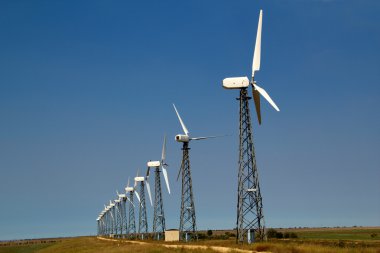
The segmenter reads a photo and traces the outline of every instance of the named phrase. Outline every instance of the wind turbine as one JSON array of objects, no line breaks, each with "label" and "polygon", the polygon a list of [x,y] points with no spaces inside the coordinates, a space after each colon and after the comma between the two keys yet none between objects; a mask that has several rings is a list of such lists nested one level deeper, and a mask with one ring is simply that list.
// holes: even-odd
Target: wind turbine
[{"label": "wind turbine", "polygon": [[110,203],[108,207],[110,216],[110,233],[108,234],[113,235],[114,235],[116,230],[116,225],[115,221],[114,208],[115,204],[110,200]]},{"label": "wind turbine", "polygon": [[[134,212],[135,205],[134,204],[134,197],[135,187],[130,187],[129,184],[130,179],[128,177],[128,182],[126,188],[125,187],[126,194],[126,198],[129,203],[129,211],[128,220],[127,231],[126,233],[129,238],[130,239],[134,239],[134,238],[136,234],[135,213]],[[129,194],[129,198],[128,196]]]},{"label": "wind turbine", "polygon": [[120,216],[121,230],[121,234],[122,236],[127,234],[127,228],[126,211],[126,205],[127,197],[125,193],[120,194],[117,189],[116,193],[120,201],[120,203],[119,205],[121,214]]},{"label": "wind turbine", "polygon": [[183,144],[182,148],[183,152],[182,160],[180,170],[177,179],[177,181],[181,173],[182,174],[181,201],[180,224],[180,228],[179,228],[181,240],[187,241],[191,240],[191,235],[196,236],[196,219],[194,202],[193,195],[191,173],[190,167],[189,150],[189,142],[192,140],[200,140],[217,137],[218,136],[198,137],[190,137],[190,134],[178,112],[178,111],[174,104],[173,105],[176,113],[183,130],[185,134],[178,134],[175,136],[175,140]]},{"label": "wind turbine", "polygon": [[[170,195],[170,188],[169,184],[167,171],[166,166],[168,166],[165,161],[166,155],[166,136],[165,134],[162,150],[162,155],[160,161],[149,161],[147,164],[148,168],[147,172],[146,181],[147,185],[150,185],[148,180],[149,176],[150,168],[155,168],[155,185],[154,209],[153,226],[153,230],[154,238],[157,240],[163,239],[165,228],[166,230],[165,223],[165,218],[163,204],[161,185],[161,181],[160,172],[162,171],[166,184],[169,193]],[[160,169],[161,166],[161,171]]]},{"label": "wind turbine", "polygon": [[240,89],[240,100],[239,145],[238,195],[237,216],[237,241],[243,243],[246,239],[249,244],[256,239],[263,240],[265,235],[265,229],[262,200],[259,184],[258,174],[253,143],[251,117],[250,117],[248,89],[251,84],[252,92],[259,124],[261,123],[260,94],[273,106],[275,110],[279,111],[279,109],[264,89],[257,85],[255,78],[255,72],[260,70],[261,48],[262,18],[262,9],[260,12],[257,33],[252,68],[251,80],[249,81],[248,77],[239,77],[227,78],[223,80],[223,87],[227,89]]},{"label": "wind turbine", "polygon": [[[138,176],[138,171],[137,170],[137,175],[134,179],[135,183],[134,187],[135,189],[139,183],[140,189],[140,193],[137,193],[137,191],[135,191],[136,196],[138,199],[140,203],[139,208],[139,221],[138,234],[142,235],[141,236],[141,239],[144,239],[144,234],[148,234],[148,226],[146,209],[145,192],[145,185],[146,177],[140,176]],[[147,187],[149,198],[152,203],[149,183],[147,183]],[[148,170],[147,172],[147,177],[148,175]]]},{"label": "wind turbine", "polygon": [[122,217],[121,204],[121,200],[118,196],[118,198],[114,200],[114,204],[115,204],[114,208],[115,218],[115,233],[116,237],[121,237],[122,233]]}]

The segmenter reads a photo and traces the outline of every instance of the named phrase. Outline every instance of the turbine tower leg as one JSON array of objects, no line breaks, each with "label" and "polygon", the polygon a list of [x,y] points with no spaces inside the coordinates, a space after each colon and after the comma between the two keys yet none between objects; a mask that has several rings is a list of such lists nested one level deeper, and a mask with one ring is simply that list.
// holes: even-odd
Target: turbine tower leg
[{"label": "turbine tower leg", "polygon": [[154,239],[157,240],[163,240],[164,238],[165,224],[165,218],[163,205],[162,192],[160,176],[160,171],[159,167],[156,167],[155,172],[155,191],[154,208],[153,229]]},{"label": "turbine tower leg", "polygon": [[258,173],[256,163],[253,141],[251,120],[248,100],[251,98],[247,96],[247,89],[240,89],[240,106],[239,147],[239,154],[238,187],[237,220],[237,243],[243,243],[244,241],[251,243],[256,240],[260,241],[264,240],[265,232],[262,199],[259,184]]},{"label": "turbine tower leg", "polygon": [[140,196],[139,215],[139,221],[138,234],[139,234],[141,239],[146,239],[148,231],[148,227],[146,209],[146,205],[144,188],[144,182],[143,180],[140,184]]},{"label": "turbine tower leg", "polygon": [[135,217],[133,199],[134,199],[133,192],[132,190],[130,193],[129,191],[130,197],[129,195],[130,200],[129,207],[129,215],[128,222],[127,235],[129,239],[133,239],[135,238],[136,230]]},{"label": "turbine tower leg", "polygon": [[180,226],[179,230],[180,234],[180,240],[184,241],[188,241],[193,239],[197,239],[196,229],[196,219],[194,201],[193,197],[192,184],[189,155],[189,150],[188,143],[184,141],[182,151],[183,149],[183,155],[181,167],[182,179],[182,188],[181,205],[180,222]]}]

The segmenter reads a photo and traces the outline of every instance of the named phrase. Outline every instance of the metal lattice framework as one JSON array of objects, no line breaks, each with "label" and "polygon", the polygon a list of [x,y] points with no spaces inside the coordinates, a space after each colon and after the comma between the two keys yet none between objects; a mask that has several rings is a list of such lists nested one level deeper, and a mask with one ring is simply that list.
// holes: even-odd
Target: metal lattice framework
[{"label": "metal lattice framework", "polygon": [[122,201],[118,200],[116,201],[115,202],[115,234],[117,237],[121,237],[122,233],[122,215],[121,202]]},{"label": "metal lattice framework", "polygon": [[159,240],[164,239],[164,233],[166,228],[165,225],[165,218],[163,205],[162,192],[161,184],[160,171],[159,167],[155,167],[155,191],[154,208],[153,229],[154,239]]},{"label": "metal lattice framework", "polygon": [[262,199],[260,189],[253,141],[252,132],[252,127],[248,100],[251,98],[247,96],[247,89],[240,89],[240,115],[239,138],[239,154],[238,187],[237,220],[237,241],[241,243],[247,240],[249,244],[255,240],[263,240],[265,235],[264,231],[265,229]]},{"label": "metal lattice framework", "polygon": [[184,142],[182,150],[183,150],[183,156],[181,165],[182,183],[181,207],[180,218],[180,225],[179,229],[180,233],[180,239],[184,241],[188,241],[197,238],[196,231],[197,231],[196,224],[196,219],[194,201],[193,197],[192,184],[191,173],[190,168],[189,151],[188,142]]},{"label": "metal lattice framework", "polygon": [[127,237],[130,239],[134,239],[136,236],[136,225],[135,221],[134,204],[134,195],[133,191],[130,191],[129,194],[129,201],[130,199],[129,208],[128,224],[127,229]]},{"label": "metal lattice framework", "polygon": [[140,190],[139,194],[140,194],[139,214],[139,222],[138,233],[140,237],[140,239],[143,239],[147,237],[148,229],[147,215],[146,210],[145,191],[145,183],[146,182],[142,181],[140,183]]},{"label": "metal lattice framework", "polygon": [[126,237],[127,233],[127,227],[126,210],[126,197],[123,197],[121,200],[120,204],[121,210],[121,231],[122,237]]}]

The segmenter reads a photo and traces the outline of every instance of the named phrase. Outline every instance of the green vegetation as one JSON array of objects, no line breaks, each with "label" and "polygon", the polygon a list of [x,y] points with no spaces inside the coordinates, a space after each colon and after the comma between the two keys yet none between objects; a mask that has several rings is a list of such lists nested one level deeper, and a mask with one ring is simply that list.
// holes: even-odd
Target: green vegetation
[{"label": "green vegetation", "polygon": [[341,240],[369,240],[373,241],[380,240],[380,228],[335,228],[323,229],[320,228],[316,229],[299,229],[283,230],[286,232],[295,232],[300,239],[320,239]]}]

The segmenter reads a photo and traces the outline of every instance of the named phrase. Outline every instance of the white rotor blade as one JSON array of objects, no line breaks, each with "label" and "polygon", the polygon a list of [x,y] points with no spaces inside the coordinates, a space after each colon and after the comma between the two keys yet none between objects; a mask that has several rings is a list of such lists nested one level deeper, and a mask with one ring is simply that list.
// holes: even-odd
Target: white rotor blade
[{"label": "white rotor blade", "polygon": [[162,153],[161,162],[163,162],[165,160],[166,156],[166,135],[165,133],[164,140],[162,149]]},{"label": "white rotor blade", "polygon": [[212,138],[215,138],[227,136],[229,135],[224,135],[222,136],[213,136],[199,137],[190,138],[190,140],[200,140]]},{"label": "white rotor blade", "polygon": [[148,181],[146,181],[146,184],[149,197],[151,205],[152,206],[153,206],[151,192],[150,185]]},{"label": "white rotor blade", "polygon": [[135,194],[139,202],[140,202],[140,197],[137,191],[134,191]]},{"label": "white rotor blade", "polygon": [[129,178],[128,176],[128,180],[127,187],[129,187],[130,176]]},{"label": "white rotor blade", "polygon": [[261,50],[261,41],[262,23],[262,10],[260,10],[259,22],[258,23],[257,33],[255,47],[253,60],[252,67],[252,77],[254,77],[254,72],[260,70],[260,66]]},{"label": "white rotor blade", "polygon": [[188,135],[189,133],[189,132],[181,118],[174,104],[173,105],[173,106],[176,112],[178,118],[185,134]]},{"label": "white rotor blade", "polygon": [[268,93],[262,88],[258,86],[258,85],[254,83],[253,85],[256,90],[273,106],[277,111],[280,111],[276,104],[274,102],[270,97]]},{"label": "white rotor blade", "polygon": [[168,191],[169,195],[170,193],[170,189],[168,177],[167,171],[165,167],[163,166],[162,165],[162,170],[166,184]]}]

